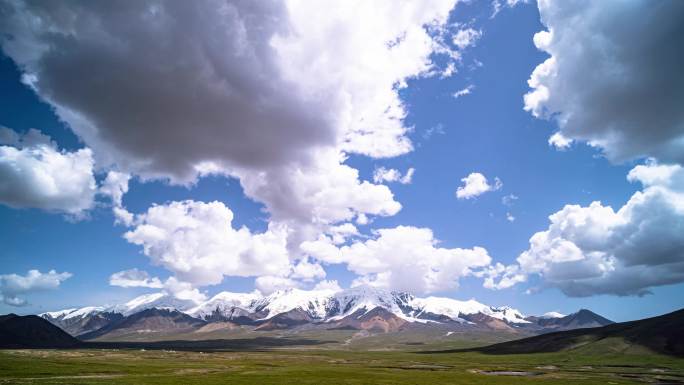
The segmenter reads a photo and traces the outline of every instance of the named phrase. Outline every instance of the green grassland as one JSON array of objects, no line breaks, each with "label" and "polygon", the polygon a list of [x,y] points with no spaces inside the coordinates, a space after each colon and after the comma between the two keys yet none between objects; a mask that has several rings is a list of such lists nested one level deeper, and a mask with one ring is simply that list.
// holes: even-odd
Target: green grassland
[{"label": "green grassland", "polygon": [[[684,359],[655,354],[642,350],[618,351],[621,347],[619,341],[606,341],[605,350],[579,349],[557,353],[518,355],[489,355],[472,352],[437,353],[430,351],[374,351],[327,349],[321,346],[307,348],[297,347],[255,351],[213,352],[125,349],[46,350],[0,350],[0,384],[245,384],[532,384],[684,384]],[[412,349],[420,345],[407,345]]]}]

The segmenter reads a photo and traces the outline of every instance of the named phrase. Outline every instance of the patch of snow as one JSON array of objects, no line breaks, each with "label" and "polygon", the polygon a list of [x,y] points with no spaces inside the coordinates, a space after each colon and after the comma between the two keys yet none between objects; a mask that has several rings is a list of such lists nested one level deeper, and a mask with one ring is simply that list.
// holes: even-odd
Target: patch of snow
[{"label": "patch of snow", "polygon": [[105,309],[104,307],[90,306],[86,307],[84,307],[77,310],[73,311],[66,315],[65,315],[63,319],[82,318],[89,315],[94,313],[98,313],[104,311]]},{"label": "patch of snow", "polygon": [[548,312],[542,315],[541,318],[551,319],[556,318],[561,318],[566,317],[566,315],[558,312],[550,311],[552,312]]},{"label": "patch of snow", "polygon": [[68,314],[77,310],[77,308],[69,308],[71,309],[66,309],[58,311],[48,312],[37,314],[41,317],[46,317],[46,316],[54,319],[62,317],[67,315]]}]

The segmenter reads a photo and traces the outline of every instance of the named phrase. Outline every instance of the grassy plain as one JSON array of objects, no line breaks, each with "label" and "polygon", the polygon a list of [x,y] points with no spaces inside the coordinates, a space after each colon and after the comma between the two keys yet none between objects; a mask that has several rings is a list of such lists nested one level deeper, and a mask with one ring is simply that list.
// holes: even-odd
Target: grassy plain
[{"label": "grassy plain", "polygon": [[126,349],[43,350],[0,350],[0,384],[248,384],[508,384],[684,384],[684,360],[645,352],[621,353],[578,351],[523,355],[489,355],[471,352],[438,353],[421,351],[380,351],[334,350],[318,347],[314,348],[283,348],[260,351],[211,352]]}]

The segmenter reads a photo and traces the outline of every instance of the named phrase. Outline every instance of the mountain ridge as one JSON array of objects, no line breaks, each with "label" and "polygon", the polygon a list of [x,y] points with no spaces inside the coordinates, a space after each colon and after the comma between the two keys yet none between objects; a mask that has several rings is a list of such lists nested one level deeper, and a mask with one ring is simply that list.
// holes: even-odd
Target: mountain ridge
[{"label": "mountain ridge", "polygon": [[[501,343],[478,348],[472,350],[490,354],[521,354],[581,350],[590,351],[594,354],[605,352],[616,353],[630,351],[636,345],[658,353],[684,357],[684,308],[676,311],[662,315],[633,321],[609,324],[604,326],[589,328],[581,328],[556,332]],[[578,313],[585,313],[589,310],[582,309]]]},{"label": "mountain ridge", "polygon": [[[505,306],[488,306],[473,299],[465,301],[442,297],[417,297],[409,293],[388,291],[371,287],[363,286],[340,291],[287,289],[263,296],[256,292],[248,293],[222,292],[199,304],[177,299],[163,292],[142,295],[123,304],[108,306],[94,306],[39,314],[40,316],[74,335],[89,338],[105,336],[108,329],[150,309],[164,310],[168,313],[155,313],[167,329],[171,330],[170,321],[162,318],[171,316],[169,312],[176,312],[203,323],[226,322],[240,326],[253,327],[255,331],[288,329],[307,326],[324,329],[331,326],[365,329],[364,325],[355,321],[353,317],[359,318],[374,310],[380,315],[372,323],[385,325],[378,330],[395,331],[402,329],[393,325],[410,325],[427,328],[439,325],[449,325],[453,328],[478,328],[491,330],[515,332],[520,329],[533,334],[578,327],[595,326],[604,322],[613,322],[593,313],[574,313],[564,317],[526,316],[516,309]],[[177,320],[184,317],[174,314]],[[142,332],[148,331],[140,326]],[[126,327],[130,331],[136,328]]]}]

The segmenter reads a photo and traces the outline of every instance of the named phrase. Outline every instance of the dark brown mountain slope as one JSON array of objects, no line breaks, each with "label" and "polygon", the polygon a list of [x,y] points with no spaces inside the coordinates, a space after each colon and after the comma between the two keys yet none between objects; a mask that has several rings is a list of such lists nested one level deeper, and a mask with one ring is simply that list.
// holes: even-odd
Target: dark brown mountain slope
[{"label": "dark brown mountain slope", "polygon": [[21,316],[14,314],[0,316],[0,348],[67,348],[77,346],[80,342],[50,322],[35,315]]}]

